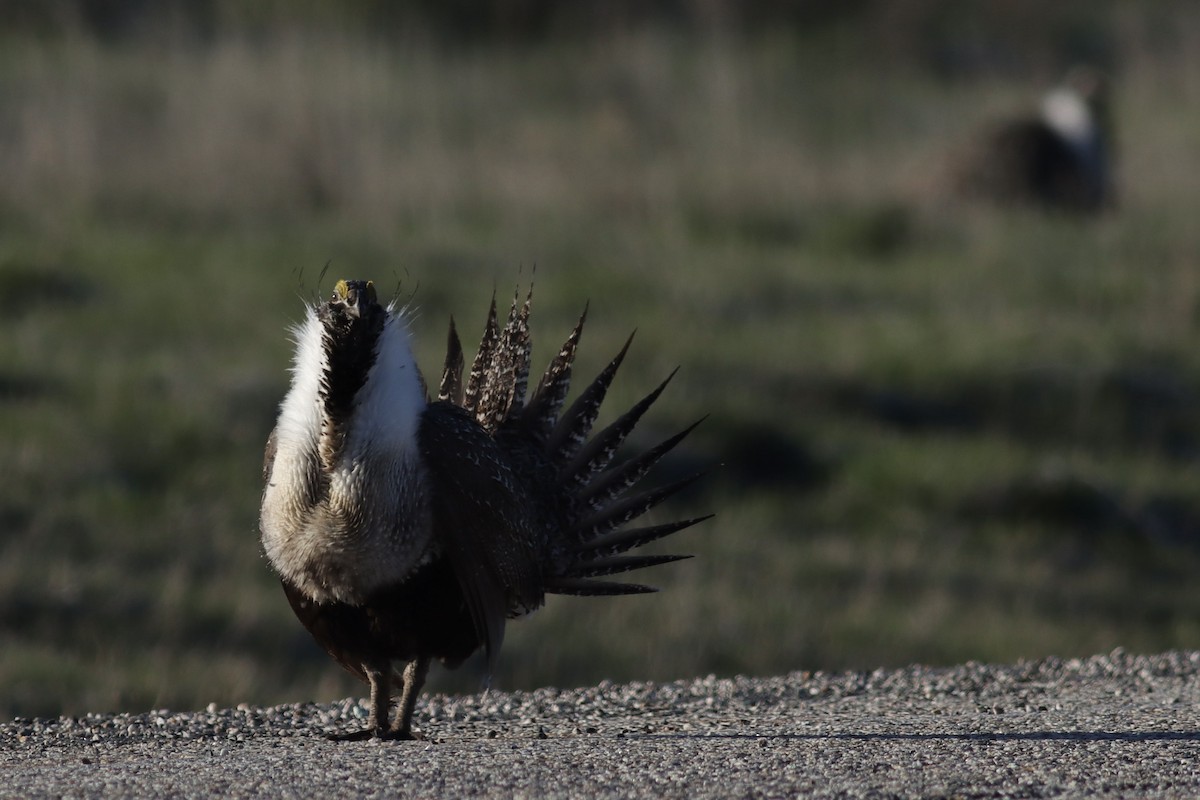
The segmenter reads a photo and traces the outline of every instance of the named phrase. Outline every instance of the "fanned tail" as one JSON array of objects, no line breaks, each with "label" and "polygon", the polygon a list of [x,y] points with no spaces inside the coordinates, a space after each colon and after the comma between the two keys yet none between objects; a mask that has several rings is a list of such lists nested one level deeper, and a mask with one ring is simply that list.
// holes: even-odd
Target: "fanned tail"
[{"label": "fanned tail", "polygon": [[510,362],[513,380],[513,389],[509,413],[524,407],[531,364],[532,343],[528,323],[532,298],[532,285],[519,312],[516,309],[516,297],[514,296],[513,307],[505,333],[505,348],[512,354]]},{"label": "fanned tail", "polygon": [[448,401],[458,406],[464,406],[462,376],[464,364],[464,358],[461,343],[457,333],[453,317],[451,317],[449,328],[446,356],[441,383],[439,389],[439,400]]},{"label": "fanned tail", "polygon": [[[499,327],[495,298],[493,297],[483,338],[472,366],[471,375],[464,394],[462,406],[474,413],[476,420],[484,429],[493,434],[514,410],[523,407],[527,389],[531,354],[531,342],[528,323],[532,294],[532,288],[524,303],[519,305],[515,294],[507,320],[503,328]],[[447,361],[448,366],[453,353],[448,352]]]},{"label": "fanned tail", "polygon": [[680,490],[689,486],[701,477],[703,473],[697,473],[675,483],[629,496],[624,496],[600,510],[585,517],[578,523],[574,530],[576,540],[585,541],[604,535],[639,517]]},{"label": "fanned tail", "polygon": [[620,351],[572,404],[557,422],[550,434],[546,449],[555,466],[561,466],[577,454],[586,441],[611,383],[624,358],[633,339],[632,333]]},{"label": "fanned tail", "polygon": [[714,515],[708,514],[700,517],[685,519],[663,524],[626,529],[612,533],[600,535],[579,543],[575,548],[581,555],[581,561],[591,558],[601,558],[625,552],[665,537],[676,532],[708,519]]},{"label": "fanned tail", "polygon": [[540,381],[532,399],[522,414],[523,420],[536,436],[543,439],[549,436],[555,427],[561,408],[569,391],[574,358],[581,336],[588,310],[586,305],[577,323],[555,357],[548,366]]},{"label": "fanned tail", "polygon": [[653,466],[695,429],[699,421],[654,446],[613,465],[614,456],[675,375],[675,370],[658,386],[593,437],[592,430],[607,393],[632,343],[633,334],[609,363],[563,412],[577,349],[587,315],[586,308],[527,400],[531,353],[529,322],[532,288],[522,303],[515,294],[506,322],[501,328],[494,296],[482,339],[465,388],[462,383],[463,353],[452,320],[439,398],[465,407],[493,437],[503,429],[505,439],[521,440],[535,449],[545,478],[559,495],[556,504],[568,512],[547,544],[544,589],[547,593],[582,595],[632,594],[656,591],[650,586],[595,579],[690,558],[686,555],[626,555],[632,550],[708,519],[711,515],[634,528],[623,527],[694,482],[700,475],[644,491],[634,491]]},{"label": "fanned tail", "polygon": [[499,332],[495,299],[493,295],[483,336],[474,360],[463,397],[462,407],[479,417],[478,408],[492,369],[492,365],[499,342]]},{"label": "fanned tail", "polygon": [[677,371],[673,372],[655,389],[575,452],[572,460],[560,470],[559,477],[563,483],[574,488],[585,486],[609,465],[617,450],[634,429],[637,423],[666,387]]},{"label": "fanned tail", "polygon": [[672,449],[704,420],[701,419],[664,441],[598,476],[581,487],[575,495],[580,501],[587,504],[592,511],[598,510],[631,488],[667,453]]}]

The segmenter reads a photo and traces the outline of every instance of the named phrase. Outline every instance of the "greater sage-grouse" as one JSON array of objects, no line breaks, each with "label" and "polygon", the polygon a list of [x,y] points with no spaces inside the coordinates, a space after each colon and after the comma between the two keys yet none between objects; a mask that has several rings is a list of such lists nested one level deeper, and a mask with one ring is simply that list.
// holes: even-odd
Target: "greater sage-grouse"
[{"label": "greater sage-grouse", "polygon": [[1033,203],[1044,207],[1085,214],[1095,213],[1115,205],[1113,129],[1108,84],[1101,72],[1087,68],[1077,68],[1070,73],[1065,82],[1045,95],[1036,115],[1009,120],[995,126],[972,157],[965,176],[968,189],[1004,203]]},{"label": "greater sage-grouse", "polygon": [[[538,608],[547,594],[614,595],[654,591],[650,587],[606,580],[605,576],[677,560],[686,556],[624,554],[708,518],[700,517],[626,529],[625,525],[691,482],[696,476],[645,492],[634,489],[652,466],[692,430],[695,425],[614,466],[614,454],[671,377],[589,440],[601,404],[630,341],[563,412],[586,310],[527,399],[531,346],[528,324],[531,298],[513,302],[506,324],[499,324],[494,298],[481,343],[465,385],[463,351],[451,319],[447,355],[437,398],[431,401],[411,351],[406,318],[394,304],[381,305],[371,281],[342,280],[328,303],[307,307],[305,319],[293,330],[296,348],[291,385],[266,448],[260,525],[263,548],[301,622],[336,661],[370,685],[369,728],[341,738],[411,738],[415,704],[432,659],[455,668],[482,646],[491,665],[502,642],[506,621]],[[392,688],[398,689],[399,709],[391,720]]]}]

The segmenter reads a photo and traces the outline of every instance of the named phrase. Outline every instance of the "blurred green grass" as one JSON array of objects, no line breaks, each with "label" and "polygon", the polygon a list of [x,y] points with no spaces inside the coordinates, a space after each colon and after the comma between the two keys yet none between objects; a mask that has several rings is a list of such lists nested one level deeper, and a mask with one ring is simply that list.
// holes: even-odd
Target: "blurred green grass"
[{"label": "blurred green grass", "polygon": [[[450,313],[464,332],[481,326],[490,294],[535,281],[535,359],[548,360],[586,301],[592,304],[579,375],[599,369],[635,326],[638,338],[609,401],[616,410],[683,365],[642,435],[645,442],[711,414],[663,475],[712,466],[704,486],[661,514],[717,511],[718,517],[672,542],[699,558],[656,571],[659,596],[602,601],[559,599],[511,628],[494,684],[503,687],[964,660],[1200,646],[1200,600],[1190,588],[1200,563],[1200,358],[1194,352],[1200,295],[1200,84],[1200,14],[1181,4],[1171,46],[1133,11],[1113,12],[1122,190],[1119,212],[1085,221],[961,202],[950,190],[949,172],[962,144],[997,112],[1031,102],[1044,83],[992,73],[947,81],[901,51],[861,58],[853,35],[817,44],[793,37],[705,38],[642,30],[582,43],[449,50],[335,32],[107,46],[88,39],[7,42],[0,63],[0,293],[6,299],[0,380],[0,712],[38,714],[326,699],[363,691],[307,640],[257,550],[261,448],[287,382],[289,324],[335,275],[371,277],[410,302],[422,365],[435,374]],[[479,675],[436,675],[435,689],[474,689]]]}]

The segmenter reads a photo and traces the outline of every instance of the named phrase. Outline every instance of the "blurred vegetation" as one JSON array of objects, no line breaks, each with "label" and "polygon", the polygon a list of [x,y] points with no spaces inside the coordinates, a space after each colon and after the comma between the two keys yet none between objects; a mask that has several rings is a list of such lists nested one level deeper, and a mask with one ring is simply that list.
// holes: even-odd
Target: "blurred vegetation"
[{"label": "blurred vegetation", "polygon": [[[288,379],[287,324],[338,275],[372,277],[410,303],[422,364],[436,371],[450,313],[464,332],[482,324],[489,296],[535,278],[535,359],[548,360],[585,301],[592,302],[579,375],[599,368],[636,325],[637,342],[609,402],[613,411],[683,365],[642,436],[648,442],[708,413],[711,417],[658,477],[713,465],[709,480],[680,504],[718,517],[678,538],[698,559],[656,570],[662,595],[614,600],[558,599],[509,630],[497,687],[979,660],[1200,646],[1200,598],[1191,588],[1200,565],[1200,358],[1194,346],[1200,321],[1200,8],[1183,3],[698,2],[546,4],[527,2],[395,6],[377,2],[256,3],[0,2],[0,268],[0,465],[0,713],[33,714],[329,699],[363,691],[308,641],[258,551],[256,524],[262,446]],[[1089,221],[965,201],[953,193],[952,167],[978,131],[998,114],[1028,108],[1070,63],[1098,62],[1115,78],[1121,207]],[[474,689],[480,677],[470,671],[435,676],[435,689]],[[453,9],[487,23],[468,31]]]}]

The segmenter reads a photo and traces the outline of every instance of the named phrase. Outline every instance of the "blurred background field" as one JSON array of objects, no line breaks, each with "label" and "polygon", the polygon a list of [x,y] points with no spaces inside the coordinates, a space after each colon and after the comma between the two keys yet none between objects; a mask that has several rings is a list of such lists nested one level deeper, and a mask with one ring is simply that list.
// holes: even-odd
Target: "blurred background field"
[{"label": "blurred background field", "polygon": [[[1189,2],[964,3],[917,0],[601,3],[558,4],[511,0],[444,3],[1,1],[0,43],[0,463],[0,713],[8,716],[331,699],[365,692],[308,640],[258,551],[256,523],[262,447],[288,379],[288,325],[339,276],[372,278],[411,305],[421,364],[436,375],[450,313],[464,332],[481,329],[489,297],[535,281],[535,361],[549,360],[585,302],[592,304],[578,374],[597,371],[636,326],[636,343],[612,394],[610,413],[683,367],[641,434],[644,443],[711,415],[658,477],[709,467],[707,481],[662,514],[715,511],[719,516],[670,543],[699,556],[650,575],[663,594],[611,600],[560,598],[510,629],[494,685],[501,688],[824,669],[1200,646],[1200,188],[1200,8]],[[1000,115],[1029,108],[1072,65],[1083,61],[1111,75],[1119,151],[1117,207],[1094,218],[994,205],[956,193],[952,173],[976,134]],[[475,690],[479,670],[434,674],[432,689]]]}]

